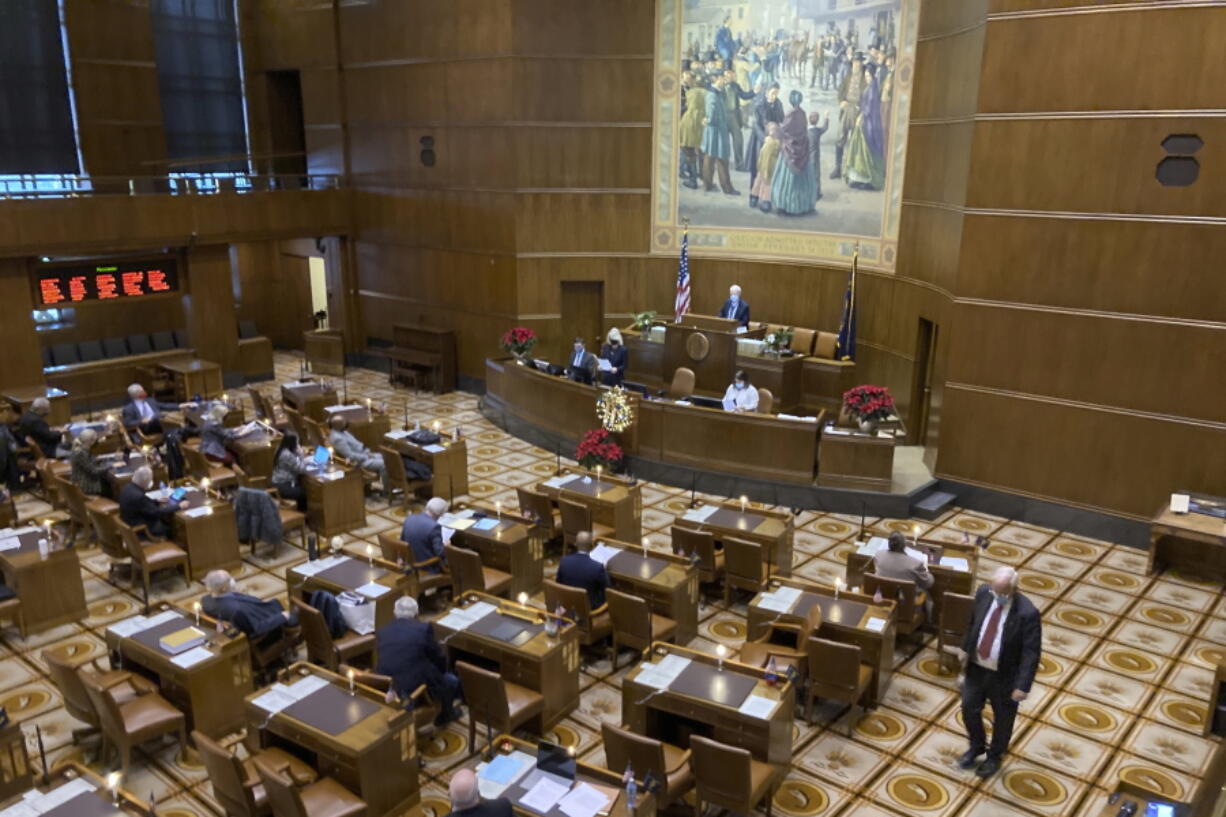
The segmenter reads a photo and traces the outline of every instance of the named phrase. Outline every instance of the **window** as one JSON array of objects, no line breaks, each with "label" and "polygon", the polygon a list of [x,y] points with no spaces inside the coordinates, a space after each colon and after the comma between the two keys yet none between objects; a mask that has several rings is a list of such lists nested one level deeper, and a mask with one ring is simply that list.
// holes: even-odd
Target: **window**
[{"label": "window", "polygon": [[46,331],[63,328],[73,325],[75,318],[75,309],[71,307],[65,308],[43,308],[33,310],[32,316],[36,331]]},{"label": "window", "polygon": [[3,0],[0,4],[0,178],[21,174],[75,174],[79,171],[57,2],[50,0]]},{"label": "window", "polygon": [[[169,159],[246,155],[247,142],[237,29],[233,0],[153,0],[151,6],[160,95]],[[210,173],[247,171],[247,161],[243,159],[230,162],[175,166],[173,170]]]}]

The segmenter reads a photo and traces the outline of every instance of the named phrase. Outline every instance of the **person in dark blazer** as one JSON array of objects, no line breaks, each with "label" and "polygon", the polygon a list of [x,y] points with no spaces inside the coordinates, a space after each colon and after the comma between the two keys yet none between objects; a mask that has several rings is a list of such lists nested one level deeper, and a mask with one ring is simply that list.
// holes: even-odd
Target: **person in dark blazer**
[{"label": "person in dark blazer", "polygon": [[750,319],[750,309],[748,303],[741,299],[741,287],[737,285],[732,285],[729,291],[729,297],[724,303],[719,312],[718,317],[736,320],[743,327],[748,327]]},{"label": "person in dark blazer", "polygon": [[575,337],[573,346],[573,350],[565,370],[566,378],[589,385],[593,383],[598,366],[596,357],[586,350],[584,340],[580,337]]},{"label": "person in dark blazer", "polygon": [[166,538],[170,530],[170,518],[178,507],[178,502],[172,500],[160,503],[146,496],[146,492],[151,489],[153,481],[152,470],[147,466],[141,466],[134,472],[132,480],[121,490],[118,500],[120,517],[124,523],[132,527],[144,525],[154,538]]},{"label": "person in dark blazer", "polygon": [[207,592],[200,601],[203,613],[232,625],[253,640],[258,640],[278,631],[285,626],[297,626],[296,614],[285,611],[280,602],[274,599],[266,600],[236,591],[235,580],[226,570],[211,570],[206,576],[204,582]]},{"label": "person in dark blazer", "polygon": [[513,809],[509,800],[503,796],[489,800],[483,800],[480,795],[478,779],[476,773],[470,769],[461,769],[454,774],[449,784],[449,788],[452,810],[446,817],[512,817]]},{"label": "person in dark blazer", "polygon": [[50,412],[50,403],[45,397],[39,397],[32,401],[30,408],[18,420],[16,434],[19,444],[24,444],[27,438],[33,441],[40,449],[46,457],[54,458],[59,444],[63,438],[63,430],[51,427],[45,419]]},{"label": "person in dark blazer", "polygon": [[[977,766],[976,775],[987,778],[999,770],[1002,757],[1009,745],[1019,704],[1028,696],[1040,661],[1042,633],[1040,613],[1030,600],[1017,591],[1018,575],[1012,567],[1002,566],[996,570],[990,584],[979,588],[962,649],[965,654],[965,669],[961,684],[962,712],[971,747],[959,760],[959,767],[969,770]],[[993,710],[993,732],[990,744],[986,741],[982,715],[985,702],[990,702]],[[986,749],[986,757],[981,764],[976,760]]]},{"label": "person in dark blazer", "polygon": [[150,397],[142,385],[134,382],[127,388],[128,398],[121,410],[121,421],[125,429],[129,431],[137,430],[146,435],[159,434],[163,432],[161,417],[162,413],[180,409],[181,405],[164,403]]},{"label": "person in dark blazer", "polygon": [[610,580],[605,566],[592,558],[589,553],[592,545],[592,534],[585,530],[576,535],[575,543],[576,551],[563,557],[560,561],[555,579],[561,584],[586,590],[590,608],[594,611],[605,604],[605,591],[610,585]]},{"label": "person in dark blazer", "polygon": [[[448,510],[449,504],[446,499],[435,497],[427,502],[424,512],[411,515],[406,518],[402,528],[401,539],[410,546],[415,561],[420,563],[436,557],[443,561],[444,543],[441,526],[438,521]],[[432,565],[428,570],[433,573],[440,573],[439,565]]]},{"label": "person in dark blazer", "polygon": [[607,386],[617,386],[622,384],[628,363],[628,351],[624,345],[620,331],[616,328],[611,328],[608,334],[605,345],[601,348],[600,358],[608,361],[614,370],[601,372],[603,384]]},{"label": "person in dark blazer", "polygon": [[420,686],[424,684],[431,698],[440,705],[440,712],[435,725],[442,725],[456,718],[455,698],[460,694],[460,682],[456,675],[447,671],[446,659],[434,633],[432,624],[418,620],[418,603],[412,596],[398,598],[394,606],[394,619],[376,631],[377,673],[391,677],[393,690],[404,701]]}]

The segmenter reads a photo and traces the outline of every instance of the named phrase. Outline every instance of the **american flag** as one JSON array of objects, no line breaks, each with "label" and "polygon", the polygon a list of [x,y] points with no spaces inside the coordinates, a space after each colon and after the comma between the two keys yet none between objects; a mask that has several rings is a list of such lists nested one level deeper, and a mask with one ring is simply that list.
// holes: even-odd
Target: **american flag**
[{"label": "american flag", "polygon": [[679,322],[688,313],[690,306],[691,283],[688,264],[688,229],[683,234],[681,249],[675,301],[675,322]]}]

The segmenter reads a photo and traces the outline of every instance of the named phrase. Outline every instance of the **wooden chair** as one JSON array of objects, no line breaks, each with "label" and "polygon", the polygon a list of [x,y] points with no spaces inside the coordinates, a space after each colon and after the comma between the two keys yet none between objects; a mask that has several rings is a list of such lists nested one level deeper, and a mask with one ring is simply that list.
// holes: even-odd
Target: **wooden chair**
[{"label": "wooden chair", "polygon": [[837,334],[818,331],[814,343],[814,356],[827,359],[833,359],[836,353],[838,338]]},{"label": "wooden chair", "polygon": [[291,598],[290,602],[296,611],[307,648],[308,660],[335,672],[341,663],[352,664],[358,659],[366,657],[368,663],[373,665],[376,640],[374,633],[365,635],[349,630],[339,638],[334,639],[321,612],[298,598]]},{"label": "wooden chair", "polygon": [[366,817],[368,804],[331,777],[324,777],[299,788],[285,766],[281,766],[271,759],[257,756],[253,764],[262,783],[273,814],[277,817]]},{"label": "wooden chair", "polygon": [[444,556],[450,570],[452,581],[452,598],[458,598],[465,592],[473,590],[495,596],[501,596],[511,587],[512,575],[500,570],[484,567],[480,554],[475,551],[446,544],[444,548]]},{"label": "wooden chair", "polygon": [[802,356],[809,356],[813,354],[814,344],[817,332],[812,329],[796,327],[793,331],[793,335],[790,344],[790,349],[795,353]]},{"label": "wooden chair", "polygon": [[899,635],[908,635],[920,629],[927,621],[923,592],[917,590],[915,582],[907,580],[897,580],[866,572],[863,578],[863,593],[874,596],[879,589],[885,600],[895,602],[897,606],[896,631]]},{"label": "wooden chair", "polygon": [[212,487],[218,490],[237,487],[238,481],[236,473],[230,468],[220,464],[212,462],[206,458],[199,448],[198,441],[184,441],[180,446],[188,473],[198,480],[207,478],[211,481]]},{"label": "wooden chair", "polygon": [[455,668],[469,704],[469,749],[472,754],[476,752],[476,724],[479,719],[486,724],[488,736],[500,733],[512,734],[518,728],[540,715],[543,710],[544,699],[541,694],[527,688],[504,680],[500,674],[462,661],[456,661]]},{"label": "wooden chair", "polygon": [[638,734],[605,721],[602,725],[602,736],[605,753],[605,767],[620,773],[629,766],[633,768],[636,778],[641,779],[650,774],[662,783],[661,790],[656,798],[656,813],[661,814],[674,802],[683,797],[694,785],[694,776],[691,766],[691,752]]},{"label": "wooden chair", "polygon": [[762,548],[760,544],[732,537],[725,537],[723,541],[725,557],[724,596],[725,604],[731,604],[731,595],[733,588],[749,591],[756,594],[763,591],[769,577],[767,566],[762,557]]},{"label": "wooden chair", "polygon": [[307,785],[317,780],[317,774],[310,766],[289,753],[277,748],[266,748],[255,756],[242,760],[223,746],[195,729],[190,735],[211,782],[214,797],[223,808],[228,817],[265,817],[272,814],[271,805],[254,764],[259,759],[277,768],[283,768],[298,785]]},{"label": "wooden chair", "polygon": [[759,400],[757,408],[757,413],[768,414],[772,414],[774,405],[774,395],[768,388],[757,388]]},{"label": "wooden chair", "polygon": [[[290,500],[283,500],[276,489],[263,486],[256,487],[243,484],[242,472],[236,464],[235,469],[239,475],[240,493],[242,488],[251,488],[255,490],[261,490],[269,494],[276,506],[282,529],[282,542],[292,531],[299,531],[299,545],[305,551],[307,547],[307,518],[305,513],[297,510],[296,504]],[[249,543],[251,555],[256,556],[260,542],[259,538],[252,538]],[[280,543],[272,543],[274,555],[279,552]],[[265,482],[266,478],[256,478]]]},{"label": "wooden chair", "polygon": [[20,598],[14,597],[0,603],[0,622],[5,621],[12,622],[17,628],[22,639],[26,638],[28,634],[28,630]]},{"label": "wooden chair", "polygon": [[70,716],[86,724],[86,728],[72,730],[72,744],[76,744],[83,738],[101,734],[101,720],[88,691],[84,677],[95,679],[104,685],[122,679],[129,679],[136,690],[143,694],[157,691],[156,684],[143,677],[123,670],[101,673],[91,670],[89,662],[73,663],[63,658],[54,650],[43,650],[41,656],[48,669],[51,679],[63,698],[65,709]]},{"label": "wooden chair", "polygon": [[690,557],[696,553],[698,557],[697,564],[699,579],[702,584],[717,584],[722,581],[725,573],[725,550],[715,548],[714,534],[709,531],[700,531],[685,527],[674,525],[669,529],[674,552]]},{"label": "wooden chair", "polygon": [[612,625],[608,612],[608,601],[595,610],[591,610],[587,592],[583,589],[563,585],[552,579],[544,579],[544,593],[548,611],[555,611],[560,604],[566,611],[566,616],[575,620],[580,642],[585,647],[591,647],[612,635]]},{"label": "wooden chair", "polygon": [[108,582],[116,584],[119,577],[126,576],[130,580],[132,573],[131,556],[115,524],[118,506],[114,501],[99,498],[86,502],[86,509],[95,537],[103,553],[110,561],[108,572]]},{"label": "wooden chair", "polygon": [[63,498],[68,515],[69,529],[69,537],[66,543],[70,546],[75,545],[77,536],[84,532],[87,537],[87,543],[94,540],[94,532],[86,506],[86,497],[81,488],[69,479],[57,476],[55,478],[59,494]]},{"label": "wooden chair", "polygon": [[593,522],[590,507],[584,503],[570,500],[563,495],[558,500],[563,533],[564,549],[568,549],[574,545],[575,537],[581,532],[589,530],[596,539],[605,538],[612,538],[615,532],[613,528],[603,524]]},{"label": "wooden chair", "polygon": [[311,445],[308,441],[308,432],[304,417],[295,409],[285,404],[283,410],[289,426],[297,436],[301,444],[306,445]]},{"label": "wooden chair", "polygon": [[554,509],[551,500],[547,495],[525,487],[516,488],[519,507],[521,515],[534,519],[533,530],[540,532],[544,542],[549,542],[558,537],[561,531],[561,520],[560,513]]},{"label": "wooden chair", "polygon": [[313,420],[311,418],[303,416],[301,419],[302,426],[305,432],[305,441],[307,445],[318,447],[327,447],[329,444],[328,439],[329,435],[327,430],[321,422]]},{"label": "wooden chair", "polygon": [[[414,715],[416,739],[420,747],[426,745],[436,729],[435,721],[441,712],[441,706],[432,699],[425,684],[421,684],[411,692],[404,704]],[[391,690],[393,680],[390,676],[341,664],[339,672],[343,677],[353,672],[355,683],[366,686],[386,694]],[[424,758],[418,758],[424,765]]]},{"label": "wooden chair", "polygon": [[268,490],[269,486],[269,477],[265,476],[256,476],[249,473],[237,462],[230,467],[235,474],[239,488],[250,488],[260,490]]},{"label": "wooden chair", "polygon": [[132,527],[123,522],[119,515],[114,515],[113,520],[131,559],[132,570],[140,573],[143,586],[146,612],[148,605],[151,577],[157,571],[172,569],[181,569],[186,585],[190,588],[191,580],[190,554],[176,544],[167,540],[155,539],[142,539],[141,534],[149,535],[146,526]]},{"label": "wooden chair", "polygon": [[741,662],[764,668],[768,666],[773,657],[778,674],[786,674],[790,668],[796,672],[798,686],[802,685],[808,669],[807,650],[807,638],[817,635],[822,622],[821,607],[815,603],[807,612],[802,623],[771,621],[763,635],[751,641],[747,640],[742,648],[738,658]]},{"label": "wooden chair", "polygon": [[186,720],[184,714],[158,693],[125,672],[124,677],[107,677],[81,674],[81,678],[94,708],[97,713],[104,746],[113,745],[119,749],[122,775],[126,778],[130,769],[132,749],[144,743],[177,732],[181,758],[186,750]]},{"label": "wooden chair", "polygon": [[385,487],[388,497],[388,507],[392,506],[395,493],[399,492],[402,496],[401,507],[406,507],[413,496],[419,492],[428,490],[432,488],[432,480],[409,480],[401,453],[387,446],[380,446],[378,450],[381,455],[385,468]]},{"label": "wooden chair", "polygon": [[[450,588],[452,584],[452,576],[440,557],[434,557],[421,562],[416,562],[410,545],[399,538],[399,535],[379,533],[377,537],[383,559],[401,566],[413,579],[411,586],[411,595],[419,599],[426,592],[442,587]],[[440,567],[439,573],[432,570],[436,567]]]},{"label": "wooden chair", "polygon": [[706,804],[713,804],[721,808],[743,814],[752,814],[765,798],[767,817],[771,817],[773,793],[786,768],[755,760],[748,750],[723,744],[694,734],[689,740],[696,790],[695,814],[699,817],[703,817]]},{"label": "wooden chair", "polygon": [[[941,597],[939,619],[937,629],[937,649],[940,666],[944,669],[949,646],[961,650],[966,632],[970,628],[975,600],[973,596],[946,591]],[[955,665],[960,664],[955,653]]]},{"label": "wooden chair", "polygon": [[818,698],[835,700],[847,703],[849,708],[862,702],[873,680],[873,668],[861,662],[861,648],[857,645],[832,641],[811,635],[807,641],[808,681],[805,690],[806,721],[812,723],[813,702]]},{"label": "wooden chair", "polygon": [[626,646],[640,652],[647,649],[656,641],[671,641],[675,635],[676,622],[669,618],[653,613],[648,602],[643,598],[608,588],[605,593],[611,626],[611,642],[610,655],[613,673],[618,670],[619,646]]},{"label": "wooden chair", "polygon": [[678,367],[674,373],[669,386],[665,393],[668,398],[675,400],[683,400],[688,399],[693,395],[696,379],[694,371],[686,367]]}]

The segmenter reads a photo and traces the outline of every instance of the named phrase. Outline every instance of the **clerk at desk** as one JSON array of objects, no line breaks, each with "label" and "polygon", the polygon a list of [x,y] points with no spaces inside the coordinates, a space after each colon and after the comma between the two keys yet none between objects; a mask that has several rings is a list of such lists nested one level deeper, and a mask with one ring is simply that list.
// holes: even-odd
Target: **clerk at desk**
[{"label": "clerk at desk", "polygon": [[596,356],[586,350],[583,338],[577,336],[574,340],[573,352],[566,368],[566,378],[582,383],[592,385],[598,365]]},{"label": "clerk at desk", "polygon": [[723,398],[723,406],[726,411],[741,412],[753,412],[757,410],[759,400],[758,391],[750,384],[748,376],[743,370],[738,370],[734,377],[734,381],[728,388]]},{"label": "clerk at desk", "polygon": [[719,312],[718,317],[737,320],[741,326],[747,328],[750,320],[750,307],[741,297],[741,286],[734,285],[729,288],[729,297],[724,303]]}]

